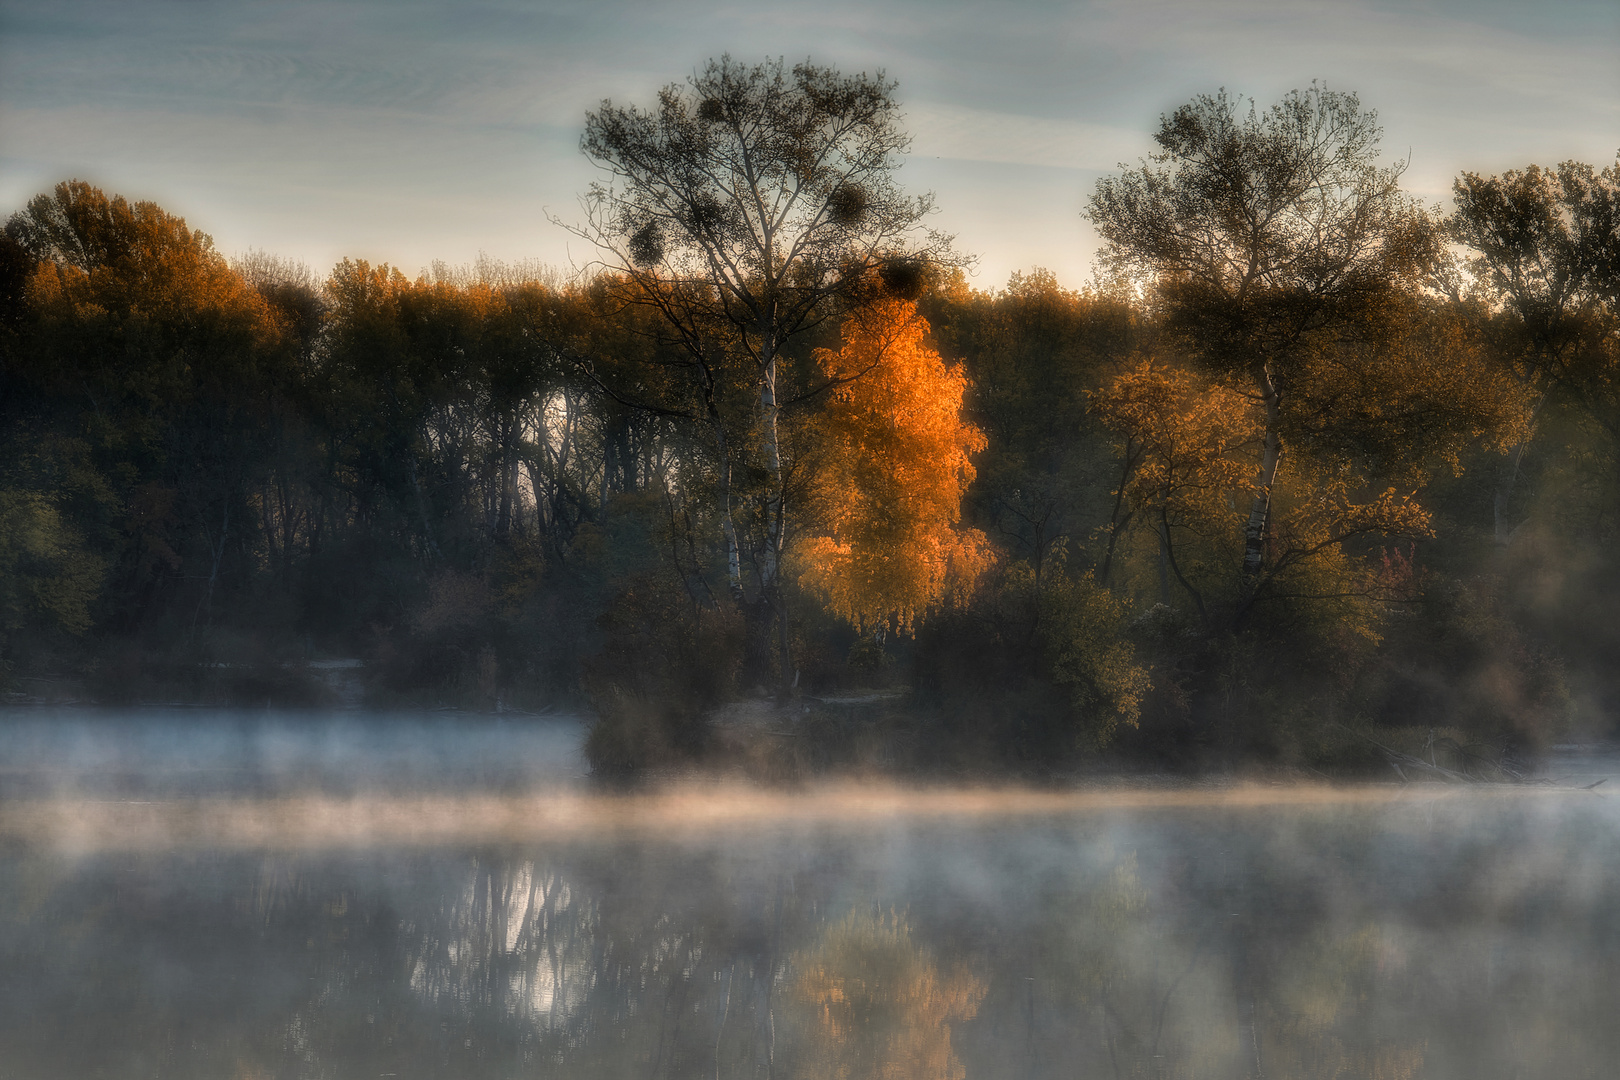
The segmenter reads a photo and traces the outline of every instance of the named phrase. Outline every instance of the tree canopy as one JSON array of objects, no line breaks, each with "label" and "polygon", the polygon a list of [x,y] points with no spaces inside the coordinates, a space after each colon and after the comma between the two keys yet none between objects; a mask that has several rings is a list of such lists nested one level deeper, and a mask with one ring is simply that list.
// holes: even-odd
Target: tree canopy
[{"label": "tree canopy", "polygon": [[938,605],[950,591],[963,598],[989,561],[989,542],[977,529],[959,529],[961,498],[975,475],[972,456],[985,447],[983,434],[960,417],[966,381],[962,367],[947,368],[939,354],[925,343],[929,328],[910,301],[890,301],[844,323],[842,348],[819,350],[816,357],[829,379],[839,384],[815,424],[811,516],[825,531],[804,542],[805,581],[834,612],[862,629],[890,627],[908,633],[918,617]]},{"label": "tree canopy", "polygon": [[[773,618],[784,633],[779,675],[784,684],[791,680],[779,570],[793,531],[780,412],[816,388],[791,390],[784,349],[797,337],[887,291],[916,293],[926,264],[946,256],[948,240],[921,227],[932,206],[931,197],[905,195],[894,175],[909,141],[900,125],[894,84],[880,74],[847,76],[806,62],[787,70],[779,60],[748,67],[725,56],[707,64],[686,83],[665,86],[653,110],[605,102],[587,117],[581,150],[610,175],[585,195],[586,223],[575,230],[601,248],[607,265],[622,280],[621,301],[655,307],[700,389],[701,413],[717,458],[715,494],[728,548],[728,586],[736,604],[750,615],[750,677],[763,682]],[[758,403],[751,416],[728,415],[722,401],[731,385],[745,386]],[[752,546],[735,519],[734,495],[753,499],[758,527]],[[763,482],[751,493],[740,491],[734,470],[756,469]],[[744,564],[754,569],[752,584],[744,581]],[[662,411],[670,405],[635,399]]]},{"label": "tree canopy", "polygon": [[1325,353],[1339,351],[1346,337],[1376,325],[1401,289],[1414,284],[1435,256],[1438,234],[1434,220],[1399,190],[1402,164],[1379,166],[1376,114],[1362,108],[1356,95],[1313,85],[1262,111],[1224,92],[1201,96],[1162,119],[1155,138],[1162,149],[1146,164],[1099,182],[1087,209],[1105,242],[1104,261],[1151,287],[1174,334],[1208,372],[1249,379],[1265,413],[1249,514],[1244,527],[1243,575],[1252,593],[1264,568],[1272,495],[1295,389]]},{"label": "tree canopy", "polygon": [[[1616,333],[1616,170],[1573,163],[1459,178],[1449,220],[1400,193],[1401,163],[1379,164],[1377,119],[1355,96],[1312,86],[1264,110],[1220,92],[1163,117],[1156,156],[1099,183],[1089,203],[1110,272],[1081,290],[1034,269],[997,288],[975,287],[897,174],[906,146],[894,84],[881,76],[719,59],[642,108],[605,103],[588,117],[583,147],[606,175],[586,196],[583,233],[599,243],[603,264],[571,279],[527,265],[402,270],[349,257],[321,275],[261,251],[230,261],[179,215],[70,181],[26,204],[0,237],[0,681],[67,675],[107,699],[331,700],[309,659],[357,658],[371,700],[594,709],[588,755],[608,775],[731,750],[720,705],[773,686],[787,739],[745,765],[773,777],[878,760],[960,771],[997,763],[1045,774],[1107,745],[1166,765],[1258,754],[1298,764],[1357,760],[1345,731],[1374,726],[1389,746],[1426,724],[1464,770],[1616,715],[1614,602],[1620,595],[1620,333]],[[838,711],[843,689],[874,705],[870,725]]]}]

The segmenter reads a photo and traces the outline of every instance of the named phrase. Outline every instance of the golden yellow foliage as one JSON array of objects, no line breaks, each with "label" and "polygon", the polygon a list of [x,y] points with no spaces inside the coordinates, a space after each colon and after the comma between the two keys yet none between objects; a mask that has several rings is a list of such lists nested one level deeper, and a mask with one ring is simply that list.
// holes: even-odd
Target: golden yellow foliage
[{"label": "golden yellow foliage", "polygon": [[1122,495],[1136,507],[1167,509],[1173,520],[1196,514],[1217,516],[1228,495],[1242,488],[1245,495],[1254,470],[1244,451],[1260,438],[1261,415],[1251,400],[1220,383],[1206,383],[1180,371],[1144,361],[1090,395],[1092,410],[1103,425],[1124,438],[1123,453],[1132,466]]},{"label": "golden yellow foliage", "polygon": [[973,1019],[986,990],[983,981],[966,972],[942,974],[927,950],[912,943],[909,927],[897,916],[855,912],[828,929],[818,947],[792,958],[797,975],[791,985],[791,1000],[806,1012],[809,1059],[803,1063],[808,1075],[846,1080],[958,1080],[966,1074],[952,1047],[951,1025]]},{"label": "golden yellow foliage", "polygon": [[1371,534],[1409,538],[1427,538],[1432,535],[1431,514],[1415,500],[1415,493],[1388,488],[1380,492],[1367,491],[1347,464],[1340,463],[1336,467],[1296,462],[1295,473],[1280,494],[1281,510],[1273,522],[1274,573],[1279,573],[1329,547],[1355,536]]},{"label": "golden yellow foliage", "polygon": [[[1253,492],[1256,452],[1265,419],[1257,401],[1221,383],[1143,361],[1091,395],[1092,412],[1119,437],[1124,466],[1114,527],[1116,542],[1132,527],[1149,524],[1154,548],[1202,610],[1205,596],[1219,592]],[[1429,512],[1418,503],[1413,492],[1369,484],[1361,465],[1370,453],[1353,455],[1320,433],[1287,458],[1277,477],[1267,524],[1263,594],[1332,602],[1342,629],[1373,643],[1379,639],[1367,612],[1352,611],[1353,601],[1391,599],[1374,566],[1348,556],[1343,543],[1357,537],[1376,536],[1422,539],[1432,535]],[[1401,413],[1402,423],[1416,431],[1421,423]],[[1398,402],[1390,408],[1417,412]],[[1444,460],[1440,447],[1431,456]]]},{"label": "golden yellow foliage", "polygon": [[908,633],[917,618],[951,594],[969,588],[989,562],[989,543],[979,530],[959,528],[961,497],[975,476],[971,455],[985,447],[984,434],[960,417],[967,380],[960,368],[950,369],[925,340],[929,327],[912,303],[895,300],[844,324],[842,349],[817,351],[816,358],[826,376],[840,383],[813,427],[816,463],[811,496],[813,516],[822,531],[803,545],[801,582],[824,598],[828,610],[864,630],[890,623]]},{"label": "golden yellow foliage", "polygon": [[[212,246],[212,239],[150,202],[130,203],[77,181],[58,185],[53,196],[40,196],[31,203],[32,218],[22,226],[44,255],[28,284],[29,300],[45,321],[76,340],[80,354],[87,335],[106,335],[120,342],[120,366],[129,365],[128,352],[144,351],[158,354],[154,364],[204,364],[240,361],[240,352],[273,336],[278,331],[263,298],[245,283]],[[153,387],[153,395],[172,393],[172,387]]]}]

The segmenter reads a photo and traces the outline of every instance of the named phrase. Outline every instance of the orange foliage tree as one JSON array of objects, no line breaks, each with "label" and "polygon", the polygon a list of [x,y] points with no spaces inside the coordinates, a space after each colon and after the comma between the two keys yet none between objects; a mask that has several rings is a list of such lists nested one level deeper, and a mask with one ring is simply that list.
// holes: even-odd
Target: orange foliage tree
[{"label": "orange foliage tree", "polygon": [[[208,236],[150,202],[132,202],[72,180],[36,197],[6,224],[6,234],[32,264],[22,294],[28,310],[27,342],[0,373],[8,393],[31,397],[58,419],[48,437],[26,438],[20,426],[0,451],[20,489],[0,494],[0,566],[13,565],[34,620],[77,631],[89,628],[92,601],[143,608],[145,621],[172,602],[176,625],[205,626],[226,559],[241,550],[245,504],[276,436],[274,408],[292,379],[284,331],[266,301],[230,267]],[[0,620],[14,606],[15,586],[0,589]],[[89,528],[71,527],[74,514]]]},{"label": "orange foliage tree", "polygon": [[841,349],[817,351],[816,360],[835,385],[829,404],[811,424],[814,465],[810,504],[818,534],[803,544],[801,582],[823,599],[829,611],[865,631],[888,627],[908,633],[918,616],[972,585],[989,561],[989,543],[980,531],[960,526],[960,500],[975,475],[970,456],[986,446],[983,434],[960,416],[967,380],[960,368],[949,368],[926,340],[930,328],[911,302],[891,299],[844,323]]}]

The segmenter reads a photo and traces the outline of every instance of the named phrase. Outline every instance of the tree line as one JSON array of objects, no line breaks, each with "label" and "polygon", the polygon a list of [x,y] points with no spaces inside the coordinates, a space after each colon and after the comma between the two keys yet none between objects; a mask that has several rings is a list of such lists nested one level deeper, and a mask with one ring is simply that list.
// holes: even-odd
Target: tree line
[{"label": "tree line", "polygon": [[883,722],[918,763],[1001,762],[1043,767],[1107,746],[1185,761],[1254,753],[1320,765],[1354,753],[1352,730],[1420,730],[1456,763],[1602,727],[1613,706],[1616,468],[1620,168],[1569,164],[1459,177],[1449,212],[1401,192],[1401,163],[1380,163],[1376,118],[1355,96],[1313,85],[1266,109],[1220,92],[1162,117],[1155,156],[1098,183],[1085,211],[1105,243],[1095,281],[1077,292],[1037,269],[991,291],[971,287],[949,238],[927,228],[933,202],[898,185],[906,139],[892,81],[812,66],[720,59],[644,108],[606,103],[588,116],[582,150],[605,170],[573,228],[601,251],[600,264],[575,276],[487,261],[418,275],[347,259],[326,277],[262,252],[232,260],[167,210],[68,181],[11,216],[0,244],[0,662],[17,692],[39,677],[75,678],[102,698],[208,693],[250,700],[314,700],[307,659],[361,656],[374,697],[486,705],[589,701],[599,717],[591,749],[601,767],[628,769],[706,750],[713,707],[743,695],[816,700],[845,687],[903,689],[907,707]]}]

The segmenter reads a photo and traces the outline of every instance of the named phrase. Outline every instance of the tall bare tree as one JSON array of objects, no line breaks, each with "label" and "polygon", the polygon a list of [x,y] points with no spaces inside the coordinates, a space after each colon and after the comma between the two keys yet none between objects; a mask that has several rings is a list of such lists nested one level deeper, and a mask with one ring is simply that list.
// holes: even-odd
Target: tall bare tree
[{"label": "tall bare tree", "polygon": [[[769,661],[771,621],[780,618],[780,565],[792,525],[778,416],[789,401],[781,378],[785,348],[793,339],[858,302],[877,277],[902,290],[924,262],[949,256],[949,239],[922,227],[933,198],[905,195],[894,176],[910,141],[902,129],[893,83],[880,74],[850,76],[805,62],[788,69],[778,60],[748,67],[723,55],[682,84],[665,86],[651,110],[605,102],[588,116],[581,150],[608,175],[584,195],[585,222],[571,228],[601,249],[604,264],[619,276],[624,301],[655,305],[681,349],[697,390],[687,404],[655,403],[657,409],[687,412],[710,430],[717,459],[716,495],[727,552],[729,589],[751,624],[748,680],[762,681]],[[758,539],[747,561],[756,570],[752,590],[744,584],[742,545],[734,505],[734,469],[740,465],[758,478]],[[726,414],[725,397],[740,384],[755,403],[744,426]],[[784,652],[783,680],[792,678]]]}]

